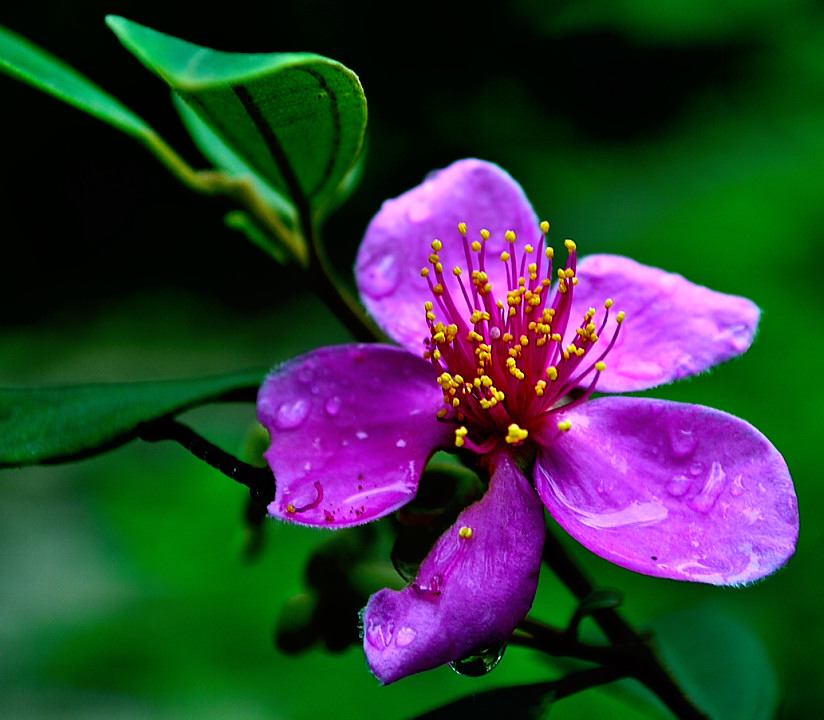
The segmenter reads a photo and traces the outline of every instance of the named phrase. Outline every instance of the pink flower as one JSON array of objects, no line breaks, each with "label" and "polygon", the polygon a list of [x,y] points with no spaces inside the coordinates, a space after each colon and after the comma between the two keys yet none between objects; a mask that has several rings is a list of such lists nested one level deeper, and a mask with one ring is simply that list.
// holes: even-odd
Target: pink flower
[{"label": "pink flower", "polygon": [[546,223],[540,225],[520,186],[497,165],[465,159],[427,178],[419,187],[385,203],[368,227],[357,258],[356,277],[366,308],[399,347],[357,344],[322,348],[285,363],[268,377],[258,396],[259,419],[271,432],[272,444],[266,455],[278,483],[269,514],[287,521],[330,528],[350,526],[386,516],[413,499],[426,461],[437,448],[475,454],[490,477],[489,488],[438,540],[413,583],[402,591],[383,590],[373,596],[363,613],[365,651],[373,672],[385,684],[506,641],[532,604],[537,585],[545,527],[544,507],[567,532],[596,554],[630,570],[661,577],[729,585],[756,581],[784,565],[794,552],[799,527],[796,498],[786,463],[765,437],[743,420],[707,407],[636,397],[591,397],[594,390],[615,393],[639,391],[699,373],[748,350],[759,320],[759,309],[748,299],[722,294],[620,256],[598,255],[578,259],[575,244],[568,240],[566,265],[553,272],[553,252],[545,246]]}]

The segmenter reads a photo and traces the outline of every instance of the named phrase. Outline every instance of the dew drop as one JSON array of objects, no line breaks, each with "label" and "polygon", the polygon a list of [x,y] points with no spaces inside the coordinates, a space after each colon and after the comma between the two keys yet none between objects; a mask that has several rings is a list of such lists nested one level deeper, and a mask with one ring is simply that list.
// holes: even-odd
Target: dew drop
[{"label": "dew drop", "polygon": [[298,371],[297,376],[299,381],[305,383],[311,382],[314,376],[314,363],[310,362],[307,362],[302,365]]},{"label": "dew drop", "polygon": [[400,265],[395,255],[383,252],[369,259],[361,268],[359,285],[365,294],[374,299],[380,299],[392,293],[398,285],[400,278]]},{"label": "dew drop", "polygon": [[308,415],[310,407],[310,402],[304,398],[295,399],[297,400],[284,402],[279,406],[275,417],[275,423],[278,428],[284,430],[296,428],[302,424]]},{"label": "dew drop", "polygon": [[405,448],[407,444],[407,443],[404,439],[400,439],[394,444],[399,448]]},{"label": "dew drop", "polygon": [[368,433],[364,431],[357,431],[356,433],[356,437],[360,440],[364,440],[368,438]]},{"label": "dew drop", "polygon": [[682,497],[687,494],[692,484],[693,480],[685,475],[680,475],[672,478],[665,487],[667,492],[674,497]]},{"label": "dew drop", "polygon": [[700,492],[695,497],[688,501],[688,505],[694,510],[704,513],[708,513],[715,505],[725,485],[726,474],[723,469],[720,463],[716,461],[712,463],[711,469],[704,486]]},{"label": "dew drop", "polygon": [[744,492],[743,478],[742,474],[738,474],[734,479],[730,486],[730,494],[735,497],[740,497]]},{"label": "dew drop", "polygon": [[327,399],[324,406],[325,411],[328,415],[332,417],[336,416],[340,412],[342,405],[341,397],[334,396]]},{"label": "dew drop", "polygon": [[675,427],[671,427],[669,433],[670,444],[674,457],[681,458],[691,455],[696,450],[698,443],[698,439],[691,430]]},{"label": "dew drop", "polygon": [[500,662],[506,649],[506,643],[491,647],[469,656],[449,663],[449,666],[458,674],[470,677],[479,677],[487,674],[493,670]]},{"label": "dew drop", "polygon": [[693,462],[689,468],[689,472],[692,476],[697,477],[701,475],[704,470],[704,465],[700,462]]},{"label": "dew drop", "polygon": [[395,643],[398,648],[409,646],[415,639],[417,633],[412,627],[403,626],[397,632],[395,638]]}]

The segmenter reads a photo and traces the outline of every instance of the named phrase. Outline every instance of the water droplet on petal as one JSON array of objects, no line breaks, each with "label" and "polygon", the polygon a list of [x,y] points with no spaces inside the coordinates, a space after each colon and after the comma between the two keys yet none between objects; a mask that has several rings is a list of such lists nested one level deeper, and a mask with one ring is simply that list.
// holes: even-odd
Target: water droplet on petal
[{"label": "water droplet on petal", "polygon": [[708,513],[715,505],[725,485],[726,474],[719,462],[713,462],[705,484],[701,491],[695,497],[688,501],[689,507],[699,512]]},{"label": "water droplet on petal", "polygon": [[449,666],[457,673],[465,676],[474,677],[480,677],[492,671],[500,662],[506,649],[506,643],[500,645],[491,647],[469,656],[449,663]]},{"label": "water droplet on petal", "polygon": [[364,431],[357,431],[356,433],[356,437],[360,440],[364,440],[368,438],[368,433]]},{"label": "water droplet on petal", "polygon": [[314,376],[314,362],[308,361],[302,365],[298,371],[297,376],[299,381],[305,383],[311,382]]},{"label": "water droplet on petal", "polygon": [[296,428],[302,424],[308,415],[310,408],[310,401],[304,398],[299,398],[293,401],[288,401],[281,404],[278,408],[275,418],[275,423],[278,428],[284,430]]},{"label": "water droplet on petal", "polygon": [[680,475],[672,478],[665,487],[666,491],[671,495],[675,497],[682,497],[687,494],[692,484],[693,480],[685,475]]},{"label": "water droplet on petal", "polygon": [[704,465],[700,462],[694,462],[689,466],[689,471],[692,476],[697,477],[701,475],[704,470]]},{"label": "water droplet on petal", "polygon": [[397,632],[395,638],[395,643],[397,647],[405,647],[411,644],[415,639],[416,635],[416,631],[409,627],[403,626]]},{"label": "water droplet on petal", "polygon": [[378,650],[382,650],[386,648],[391,640],[391,632],[386,629],[380,624],[369,621],[369,622],[365,631],[366,637],[369,643]]},{"label": "water droplet on petal", "polygon": [[341,398],[337,396],[334,396],[327,399],[324,407],[325,411],[328,415],[333,417],[337,415],[341,411],[342,403]]},{"label": "water droplet on petal", "polygon": [[404,439],[400,439],[394,444],[399,448],[405,448],[407,444],[407,443]]},{"label": "water droplet on petal", "polygon": [[387,253],[381,253],[373,256],[366,262],[360,271],[360,285],[362,292],[374,299],[380,299],[392,293],[399,284],[400,276],[400,264],[395,255]]},{"label": "water droplet on petal", "polygon": [[669,439],[673,455],[678,458],[689,456],[696,450],[698,443],[698,439],[691,430],[682,428],[672,427],[669,433]]}]

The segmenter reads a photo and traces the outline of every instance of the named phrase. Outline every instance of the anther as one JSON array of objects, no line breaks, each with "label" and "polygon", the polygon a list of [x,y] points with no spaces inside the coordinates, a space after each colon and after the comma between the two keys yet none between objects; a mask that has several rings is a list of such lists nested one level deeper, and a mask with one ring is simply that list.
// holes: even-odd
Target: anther
[{"label": "anther", "polygon": [[569,431],[571,429],[572,425],[571,421],[567,420],[563,420],[558,423],[557,426],[560,431],[565,432]]},{"label": "anther", "polygon": [[298,513],[307,511],[316,507],[322,502],[324,496],[322,486],[317,480],[314,484],[317,494],[316,499],[312,502],[304,506],[296,507],[291,503],[286,506],[287,513]]},{"label": "anther", "polygon": [[547,234],[549,231],[550,227],[550,223],[547,221],[542,221],[540,224],[540,228],[543,234]]},{"label": "anther", "polygon": [[467,227],[465,223],[461,222],[458,226],[458,230],[461,235],[465,236],[467,233]]},{"label": "anther", "polygon": [[509,444],[518,444],[524,441],[528,436],[528,431],[519,427],[516,423],[512,423],[507,427],[508,433],[504,440]]},{"label": "anther", "polygon": [[508,230],[505,234],[505,240],[510,243],[514,243],[516,240],[516,235],[514,231],[510,230]]},{"label": "anther", "polygon": [[463,539],[470,539],[473,534],[473,529],[467,526],[464,526],[460,528],[458,535]]}]

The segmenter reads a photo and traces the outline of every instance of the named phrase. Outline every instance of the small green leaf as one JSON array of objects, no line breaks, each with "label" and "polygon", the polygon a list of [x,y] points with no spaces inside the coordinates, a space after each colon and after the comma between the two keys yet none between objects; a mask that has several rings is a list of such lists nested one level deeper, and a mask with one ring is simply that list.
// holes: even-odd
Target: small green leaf
[{"label": "small green leaf", "polygon": [[715,720],[769,720],[775,716],[778,698],[777,683],[770,660],[760,639],[745,625],[736,619],[711,608],[698,608],[669,615],[653,622],[650,627],[654,634],[654,642],[663,660],[681,686],[700,708]]},{"label": "small green leaf", "polygon": [[133,136],[142,137],[155,135],[151,127],[120,102],[73,68],[34,44],[0,25],[0,70],[66,102],[100,119]]},{"label": "small green leaf", "polygon": [[86,457],[117,447],[137,436],[140,424],[211,402],[229,399],[253,399],[264,374],[262,370],[229,375],[195,379],[50,387],[0,387],[0,467],[59,462]]},{"label": "small green leaf", "polygon": [[159,32],[117,16],[107,16],[106,21],[123,45],[151,70],[160,76],[233,152],[275,188],[299,205],[305,201],[316,215],[347,179],[357,162],[363,147],[367,117],[365,96],[357,76],[343,65],[322,56],[306,53],[282,53],[260,54],[222,52],[199,46]]}]

